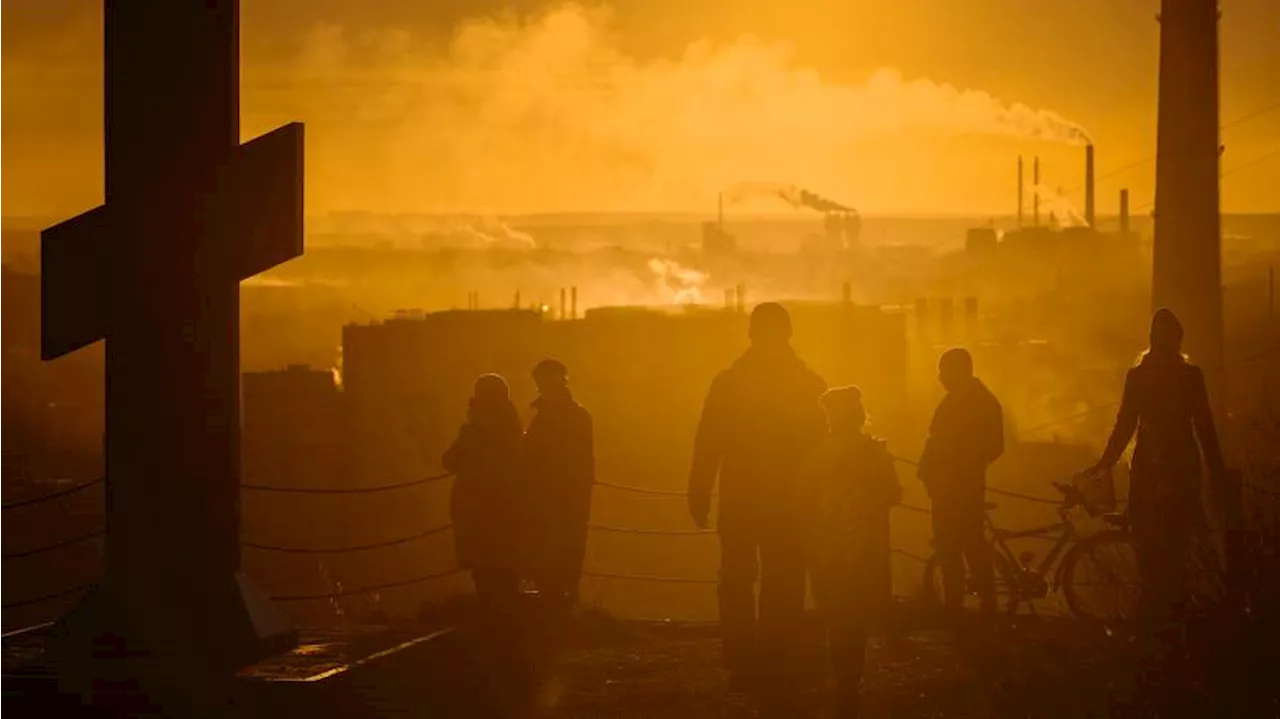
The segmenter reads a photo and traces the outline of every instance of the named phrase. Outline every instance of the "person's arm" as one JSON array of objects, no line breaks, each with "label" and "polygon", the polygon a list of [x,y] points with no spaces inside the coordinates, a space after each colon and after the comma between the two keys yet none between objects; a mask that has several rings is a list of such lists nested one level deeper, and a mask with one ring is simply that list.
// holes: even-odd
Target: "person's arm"
[{"label": "person's arm", "polygon": [[1137,428],[1139,418],[1136,394],[1138,390],[1134,378],[1134,370],[1130,370],[1126,375],[1121,404],[1113,431],[1097,467],[1101,469],[1109,469],[1117,463],[1130,442]]},{"label": "person's arm", "polygon": [[1213,416],[1203,372],[1196,366],[1192,380],[1192,401],[1191,406],[1194,429],[1204,455],[1212,480],[1220,480],[1225,474],[1226,469]]},{"label": "person's arm", "polygon": [[726,438],[726,406],[728,401],[726,383],[723,375],[715,379],[705,401],[695,437],[692,463],[688,484],[688,499],[691,515],[700,526],[705,525],[710,508],[710,499],[723,458]]},{"label": "person's arm", "polygon": [[442,466],[446,471],[456,475],[461,471],[467,460],[469,440],[469,429],[467,425],[463,425],[460,429],[458,435],[442,455]]},{"label": "person's arm", "polygon": [[594,454],[594,439],[593,420],[590,414],[584,409],[582,413],[583,423],[582,432],[581,465],[580,470],[583,474],[585,481],[590,484],[594,484],[596,480]]},{"label": "person's arm", "polygon": [[1005,447],[1005,438],[1002,406],[996,398],[992,396],[991,416],[989,420],[987,446],[988,451],[986,460],[989,465],[1003,455]]},{"label": "person's arm", "polygon": [[936,409],[930,424],[929,433],[923,450],[917,465],[917,477],[928,489],[936,474],[936,465],[940,462],[939,433],[942,427],[946,398]]}]

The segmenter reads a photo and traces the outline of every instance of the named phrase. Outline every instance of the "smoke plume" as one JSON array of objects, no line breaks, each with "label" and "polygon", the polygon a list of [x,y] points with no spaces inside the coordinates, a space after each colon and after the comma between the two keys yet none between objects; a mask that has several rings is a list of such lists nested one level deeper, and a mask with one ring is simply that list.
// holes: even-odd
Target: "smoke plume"
[{"label": "smoke plume", "polygon": [[762,197],[781,199],[795,209],[806,207],[822,212],[853,212],[853,208],[841,204],[791,184],[751,182],[741,182],[730,186],[723,191],[723,198],[731,204],[739,203],[749,198]]},{"label": "smoke plume", "polygon": [[[893,202],[888,180],[919,190],[920,178],[906,180],[905,155],[923,162],[921,143],[958,136],[990,135],[1071,143],[1087,142],[1085,130],[1061,115],[927,78],[908,78],[894,68],[877,69],[860,82],[839,83],[795,62],[790,47],[744,36],[730,43],[694,42],[677,58],[640,59],[627,54],[616,40],[610,10],[569,5],[523,19],[512,14],[463,22],[443,49],[401,30],[353,34],[335,26],[315,27],[292,63],[245,67],[246,135],[290,118],[308,121],[309,206],[315,211],[350,210],[437,212],[494,208],[506,213],[588,209],[604,211],[712,206],[718,190],[739,176],[805,176],[838,194],[862,197],[867,204]],[[822,199],[789,193],[778,195],[790,203],[824,206]]]},{"label": "smoke plume", "polygon": [[700,271],[685,267],[673,260],[660,258],[649,259],[648,266],[656,277],[656,282],[660,294],[669,299],[669,303],[681,305],[702,303],[701,288],[708,278],[707,274]]},{"label": "smoke plume", "polygon": [[1062,227],[1079,227],[1087,225],[1086,218],[1065,196],[1058,191],[1045,185],[1033,185],[1032,190],[1040,200],[1042,207],[1057,224]]}]

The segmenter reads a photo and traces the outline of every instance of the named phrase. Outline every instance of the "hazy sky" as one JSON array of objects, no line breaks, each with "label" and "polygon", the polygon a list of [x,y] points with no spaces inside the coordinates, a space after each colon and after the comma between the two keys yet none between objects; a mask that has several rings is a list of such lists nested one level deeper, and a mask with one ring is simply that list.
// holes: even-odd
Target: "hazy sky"
[{"label": "hazy sky", "polygon": [[[1014,209],[1014,165],[1017,154],[1041,155],[1045,186],[1073,191],[1082,178],[1082,152],[1071,143],[1077,125],[1094,138],[1100,174],[1138,164],[1098,183],[1099,212],[1114,211],[1116,190],[1127,185],[1139,210],[1152,198],[1155,147],[1157,0],[629,0],[579,5],[535,1],[243,0],[243,128],[247,138],[293,118],[308,122],[308,210],[446,211],[683,210],[714,207],[716,190],[738,181],[795,183],[870,213],[1011,213]],[[94,0],[2,0],[4,215],[66,215],[101,202],[101,2]],[[1280,212],[1280,108],[1229,124],[1280,102],[1280,1],[1222,0],[1223,209]]]}]

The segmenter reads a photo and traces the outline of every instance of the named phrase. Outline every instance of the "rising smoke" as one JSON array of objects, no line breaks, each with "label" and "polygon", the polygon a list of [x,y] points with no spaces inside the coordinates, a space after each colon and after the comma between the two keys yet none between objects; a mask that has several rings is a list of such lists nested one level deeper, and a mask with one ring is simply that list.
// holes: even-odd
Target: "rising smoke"
[{"label": "rising smoke", "polygon": [[1059,227],[1080,227],[1088,225],[1084,215],[1061,192],[1043,184],[1032,186],[1032,190],[1040,200],[1042,208]]},{"label": "rising smoke", "polygon": [[822,212],[853,212],[852,208],[791,184],[752,182],[741,182],[727,187],[723,192],[723,199],[730,204],[736,204],[751,198],[761,197],[781,199],[795,209],[808,208]]},{"label": "rising smoke", "polygon": [[679,305],[701,304],[703,300],[701,289],[709,277],[706,273],[683,266],[674,260],[662,258],[653,258],[648,261],[648,266],[656,278],[656,286],[660,296],[666,299],[667,303]]},{"label": "rising smoke", "polygon": [[840,84],[794,62],[790,48],[744,36],[731,43],[693,42],[678,59],[638,59],[620,49],[608,9],[566,5],[536,16],[474,19],[459,26],[443,52],[400,30],[355,35],[333,26],[316,27],[292,64],[255,69],[246,65],[246,131],[294,117],[309,122],[310,206],[319,211],[350,209],[432,212],[493,208],[503,211],[616,210],[709,207],[724,184],[744,176],[803,177],[840,195],[860,197],[870,208],[887,176],[903,183],[903,152],[933,138],[986,135],[1075,143],[1087,141],[1085,130],[1058,114],[926,78],[908,78],[892,67],[875,70],[862,82]]}]

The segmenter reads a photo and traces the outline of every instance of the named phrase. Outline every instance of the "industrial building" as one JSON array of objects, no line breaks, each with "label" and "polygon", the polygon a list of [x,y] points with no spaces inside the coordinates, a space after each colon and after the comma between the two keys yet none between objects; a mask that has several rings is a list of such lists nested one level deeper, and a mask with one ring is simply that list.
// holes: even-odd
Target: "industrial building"
[{"label": "industrial building", "polygon": [[[480,373],[498,372],[508,379],[517,404],[524,409],[536,394],[528,373],[537,361],[550,355],[567,363],[574,392],[595,417],[597,462],[602,476],[625,476],[628,482],[677,488],[685,475],[702,402],[715,374],[730,364],[747,344],[747,316],[736,309],[691,308],[676,312],[639,306],[590,309],[583,318],[555,322],[531,310],[448,311],[347,326],[343,332],[344,384],[355,465],[378,482],[408,479],[437,471],[439,457],[463,420],[473,381]],[[797,351],[831,384],[861,384],[867,391],[869,409],[881,425],[892,425],[905,400],[907,347],[905,315],[844,303],[788,303],[794,315]]]}]

